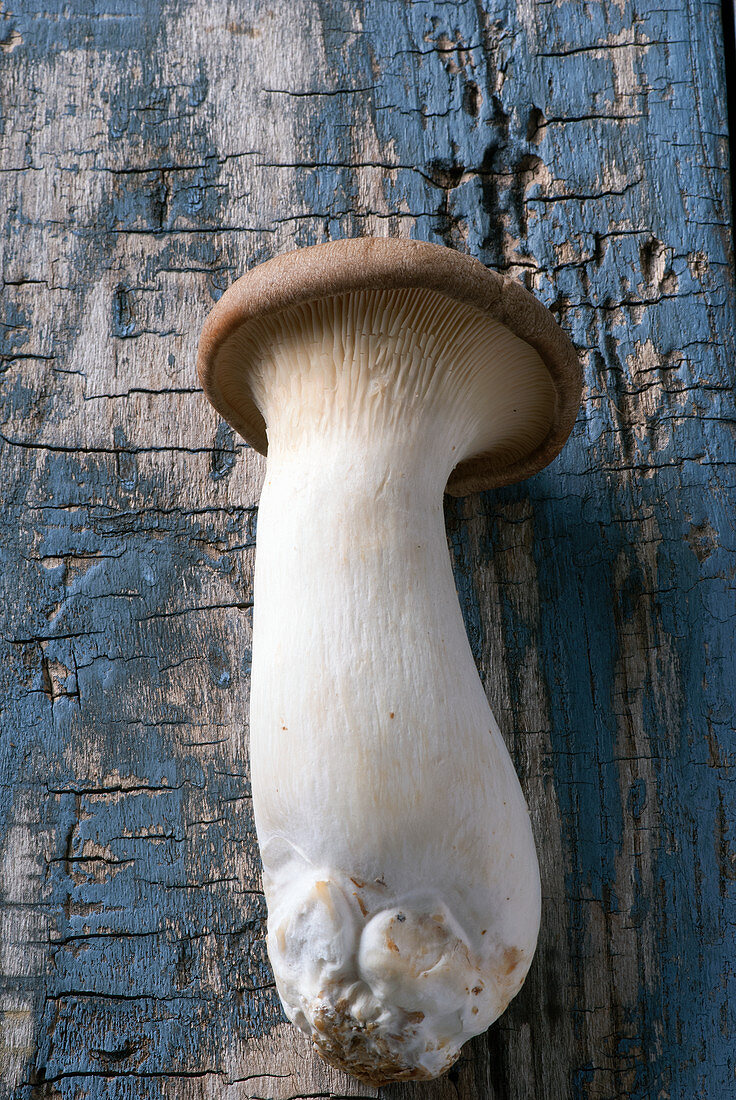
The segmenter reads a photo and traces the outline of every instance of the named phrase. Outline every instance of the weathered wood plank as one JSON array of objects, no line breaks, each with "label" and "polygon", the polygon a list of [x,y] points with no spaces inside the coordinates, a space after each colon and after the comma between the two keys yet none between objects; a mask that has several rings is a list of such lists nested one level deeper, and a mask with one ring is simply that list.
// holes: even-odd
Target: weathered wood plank
[{"label": "weathered wood plank", "polygon": [[0,165],[9,232],[3,244],[3,450],[2,757],[0,761],[2,1081],[15,1098],[375,1096],[376,1092],[324,1067],[283,1020],[267,965],[246,752],[251,583],[261,462],[219,424],[199,394],[192,367],[198,329],[214,299],[247,266],[284,249],[351,234],[407,235],[444,242],[518,275],[554,310],[582,352],[586,398],[571,444],[553,466],[526,484],[446,504],[457,582],[476,658],[529,799],[542,862],[545,912],[538,956],[522,994],[488,1035],[473,1042],[448,1078],[429,1086],[382,1089],[386,1098],[730,1097],[734,1090],[734,978],[733,589],[733,279],[719,4],[702,2],[520,0],[227,2],[22,0],[1,15],[4,129]]}]

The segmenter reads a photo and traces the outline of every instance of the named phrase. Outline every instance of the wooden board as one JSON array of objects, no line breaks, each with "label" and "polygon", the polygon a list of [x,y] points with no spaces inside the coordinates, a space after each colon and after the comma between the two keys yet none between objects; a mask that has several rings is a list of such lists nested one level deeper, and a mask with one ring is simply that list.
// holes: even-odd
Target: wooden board
[{"label": "wooden board", "polygon": [[264,950],[264,901],[249,797],[247,735],[251,586],[261,463],[206,406],[193,375],[197,332],[212,303],[245,267],[291,247],[354,234],[406,235],[445,243],[519,277],[549,305],[580,349],[587,385],[572,443],[548,470],[517,487],[446,504],[458,588],[475,655],[530,803],[543,868],[544,916],[538,954],[523,992],[488,1034],[470,1043],[451,1075],[433,1085],[382,1089],[387,1100],[734,1097],[736,831],[734,824],[734,306],[720,5],[703,0],[425,0],[207,0],[9,0],[0,17],[2,80],[3,295],[2,754],[0,777],[2,1081],[12,1100],[170,1097],[174,1100],[374,1096],[375,1091],[326,1068],[283,1019]]}]

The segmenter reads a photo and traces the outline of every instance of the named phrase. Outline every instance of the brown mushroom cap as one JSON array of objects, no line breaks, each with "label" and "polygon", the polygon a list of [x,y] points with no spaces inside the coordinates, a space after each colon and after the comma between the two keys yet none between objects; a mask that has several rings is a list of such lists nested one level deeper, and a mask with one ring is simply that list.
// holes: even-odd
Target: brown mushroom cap
[{"label": "brown mushroom cap", "polygon": [[497,458],[482,452],[463,461],[452,471],[446,491],[455,496],[519,481],[539,471],[558,454],[572,430],[580,402],[582,383],[580,364],[572,344],[546,308],[516,281],[484,266],[476,259],[439,245],[405,239],[359,238],[321,244],[278,256],[251,269],[227,290],[206,319],[199,343],[198,372],[206,396],[221,415],[255,450],[267,454],[266,424],[251,395],[245,372],[237,406],[225,398],[220,384],[224,367],[220,352],[230,335],[256,318],[308,302],[359,290],[374,289],[426,288],[476,307],[501,324],[537,351],[552,380],[557,399],[547,436],[525,456],[500,466]]}]

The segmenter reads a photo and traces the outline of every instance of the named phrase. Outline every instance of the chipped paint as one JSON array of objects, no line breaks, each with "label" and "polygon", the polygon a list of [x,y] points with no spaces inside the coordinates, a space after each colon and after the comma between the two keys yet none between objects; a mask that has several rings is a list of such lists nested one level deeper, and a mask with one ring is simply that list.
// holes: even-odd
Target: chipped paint
[{"label": "chipped paint", "polygon": [[586,400],[570,445],[550,469],[523,485],[446,505],[456,579],[475,657],[528,794],[542,856],[546,913],[537,961],[511,1010],[464,1054],[435,1095],[612,1097],[725,1097],[733,1089],[733,815],[733,286],[719,5],[600,2],[469,0],[447,4],[302,0],[286,5],[117,0],[102,4],[25,1],[0,13],[5,102],[2,161],[7,230],[4,246],[2,451],[4,459],[2,729],[2,1076],[14,1100],[66,1097],[374,1095],[340,1074],[319,1070],[281,1017],[267,962],[246,753],[252,562],[261,462],[219,424],[200,398],[192,372],[197,330],[215,298],[247,266],[284,249],[354,234],[407,235],[447,243],[518,276],[550,306],[582,351]]}]

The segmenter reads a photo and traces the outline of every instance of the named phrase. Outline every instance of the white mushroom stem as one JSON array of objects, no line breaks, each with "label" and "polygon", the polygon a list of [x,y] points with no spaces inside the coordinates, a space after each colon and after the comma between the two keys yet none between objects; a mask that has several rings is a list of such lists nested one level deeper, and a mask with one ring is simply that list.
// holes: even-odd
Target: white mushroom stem
[{"label": "white mushroom stem", "polygon": [[457,600],[444,529],[442,499],[448,475],[459,460],[489,448],[511,456],[523,421],[529,446],[543,439],[555,394],[535,352],[495,321],[434,291],[358,292],[293,308],[254,324],[248,336],[253,393],[268,426],[269,460],[258,516],[251,708],[251,752],[253,795],[269,913],[268,950],[286,1012],[330,1061],[372,1082],[437,1076],[453,1062],[466,1039],[486,1029],[518,991],[532,959],[539,923],[541,885],[525,799],[477,674]]}]

